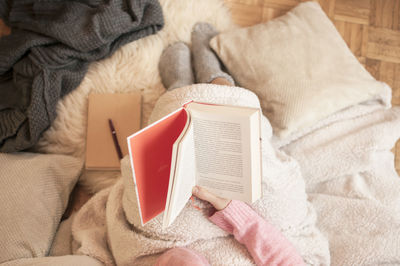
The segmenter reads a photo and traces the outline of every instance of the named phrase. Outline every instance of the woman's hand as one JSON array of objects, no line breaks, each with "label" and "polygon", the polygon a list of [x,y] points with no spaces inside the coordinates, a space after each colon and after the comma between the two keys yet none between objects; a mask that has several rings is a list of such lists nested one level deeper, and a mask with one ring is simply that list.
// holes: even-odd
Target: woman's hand
[{"label": "woman's hand", "polygon": [[204,200],[212,204],[217,211],[223,210],[230,202],[231,200],[219,197],[210,192],[203,188],[199,186],[195,186],[192,190],[192,194],[198,198],[202,200]]}]

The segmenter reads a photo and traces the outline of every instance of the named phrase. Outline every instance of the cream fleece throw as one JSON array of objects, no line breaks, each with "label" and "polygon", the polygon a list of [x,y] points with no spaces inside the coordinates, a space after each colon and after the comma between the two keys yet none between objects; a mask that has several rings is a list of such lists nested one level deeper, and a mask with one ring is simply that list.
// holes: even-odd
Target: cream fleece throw
[{"label": "cream fleece throw", "polygon": [[318,227],[329,239],[331,259],[332,265],[400,265],[400,179],[395,169],[393,152],[389,151],[400,137],[400,108],[394,107],[390,109],[375,108],[379,105],[370,103],[363,106],[357,106],[358,110],[376,109],[372,112],[351,116],[352,110],[347,110],[333,118],[336,122],[328,123],[324,126],[283,147],[287,153],[299,162],[306,185],[308,196],[318,214]]},{"label": "cream fleece throw", "polygon": [[[400,135],[400,108],[390,108],[390,88],[386,92],[378,98],[353,106],[331,116],[305,131],[284,141],[273,140],[273,149],[268,140],[271,135],[271,127],[267,120],[263,120],[263,181],[264,197],[253,206],[259,213],[278,227],[298,249],[308,265],[365,265],[400,264],[400,180],[395,170],[393,156],[390,150]],[[132,194],[124,190],[124,182],[128,183],[131,177],[127,157],[123,162],[123,179],[113,187],[97,194],[77,215],[72,226],[74,253],[92,256],[109,265],[118,264],[151,265],[160,253],[173,246],[187,246],[203,253],[212,265],[244,265],[252,263],[245,249],[234,240],[207,220],[209,206],[205,205],[201,212],[194,210],[189,203],[169,230],[162,231],[160,217],[144,227],[130,224]],[[161,97],[152,114],[153,121],[176,108],[189,98],[241,105],[258,106],[257,98],[248,91],[238,88],[209,85],[197,85],[190,88],[177,89]],[[313,207],[305,199],[303,177],[306,182],[306,190]],[[319,230],[329,239],[329,254],[327,242]],[[314,207],[318,215],[317,230]]]},{"label": "cream fleece throw", "polygon": [[[135,197],[130,186],[132,176],[129,164],[129,158],[125,157],[122,163],[122,179],[112,187],[96,194],[77,214],[72,224],[73,246],[73,254],[84,254],[94,257],[107,265],[152,265],[160,254],[170,248],[178,246],[185,246],[193,249],[203,254],[212,265],[252,265],[253,262],[246,249],[229,235],[210,222],[207,218],[211,210],[210,206],[197,202],[202,207],[201,211],[194,209],[189,202],[175,221],[173,225],[165,230],[161,229],[162,216],[158,217],[143,227],[131,224]],[[269,141],[272,134],[272,129],[268,121],[263,116],[262,127],[263,180],[263,189],[264,197],[255,203],[253,207],[257,212],[279,228],[298,250],[308,265],[329,265],[330,261],[328,243],[326,239],[316,227],[316,214],[313,207],[307,200],[304,183],[299,166],[295,161],[281,152],[274,150]],[[259,99],[251,92],[242,88],[222,86],[207,84],[200,84],[182,88],[176,89],[163,95],[157,103],[151,117],[152,122],[181,106],[185,102],[191,99],[201,101],[236,105],[260,107]]]}]

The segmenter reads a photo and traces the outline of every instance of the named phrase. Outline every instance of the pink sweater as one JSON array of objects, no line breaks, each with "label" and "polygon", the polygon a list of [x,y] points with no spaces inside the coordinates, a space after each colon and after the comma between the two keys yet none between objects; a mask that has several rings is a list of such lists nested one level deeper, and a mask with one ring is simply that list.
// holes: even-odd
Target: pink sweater
[{"label": "pink sweater", "polygon": [[[239,242],[245,245],[247,249],[253,258],[257,265],[305,265],[300,255],[291,243],[283,236],[281,232],[262,218],[248,205],[240,201],[232,200],[230,204],[224,209],[215,213],[209,219],[222,229],[234,235],[235,239]],[[158,260],[156,266],[169,265],[209,265],[203,256],[191,250],[183,248],[176,248],[170,250],[162,255]]]}]

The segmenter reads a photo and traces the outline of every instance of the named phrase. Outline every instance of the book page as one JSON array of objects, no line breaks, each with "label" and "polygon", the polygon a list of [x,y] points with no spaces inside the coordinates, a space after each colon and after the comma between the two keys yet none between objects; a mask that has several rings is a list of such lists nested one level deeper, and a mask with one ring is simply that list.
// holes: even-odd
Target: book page
[{"label": "book page", "polygon": [[[196,167],[196,184],[202,186],[222,197],[241,200],[250,203],[254,200],[254,191],[252,183],[254,178],[259,180],[258,188],[261,192],[261,173],[260,168],[253,167],[255,161],[260,165],[260,157],[254,158],[252,150],[256,150],[256,153],[260,154],[259,138],[259,134],[253,135],[254,131],[259,132],[259,124],[257,125],[259,114],[257,109],[243,109],[231,107],[191,103],[188,107],[191,117],[194,130],[195,153]],[[257,138],[255,142],[253,138]]]},{"label": "book page", "polygon": [[175,143],[173,149],[177,151],[172,153],[176,155],[176,161],[174,165],[175,169],[173,175],[173,185],[170,184],[170,189],[167,202],[166,210],[164,214],[163,224],[163,228],[170,226],[185,206],[192,194],[192,189],[195,184],[195,164],[194,151],[193,128],[191,123],[183,138]]}]

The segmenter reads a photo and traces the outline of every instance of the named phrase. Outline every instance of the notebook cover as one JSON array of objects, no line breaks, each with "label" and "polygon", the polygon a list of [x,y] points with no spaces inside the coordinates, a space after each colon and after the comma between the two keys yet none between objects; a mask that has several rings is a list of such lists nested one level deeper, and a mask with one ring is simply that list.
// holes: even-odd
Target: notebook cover
[{"label": "notebook cover", "polygon": [[128,150],[126,138],[139,130],[141,121],[141,95],[139,91],[134,93],[114,94],[90,94],[88,100],[88,119],[87,128],[86,151],[86,162],[85,166],[87,170],[120,170],[120,162],[113,140],[109,124],[108,119],[112,119],[116,132],[118,141],[124,156],[128,154]]}]

